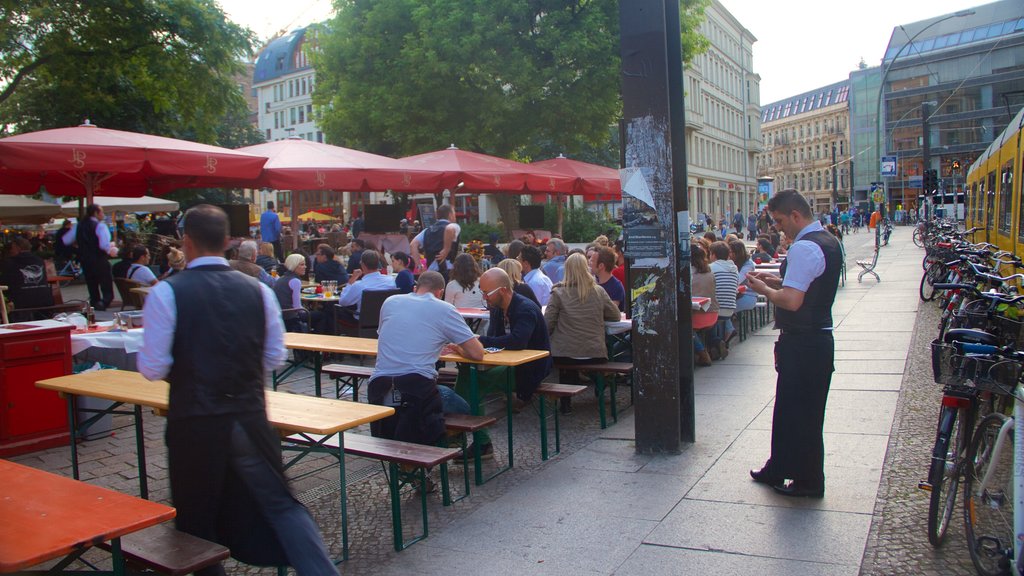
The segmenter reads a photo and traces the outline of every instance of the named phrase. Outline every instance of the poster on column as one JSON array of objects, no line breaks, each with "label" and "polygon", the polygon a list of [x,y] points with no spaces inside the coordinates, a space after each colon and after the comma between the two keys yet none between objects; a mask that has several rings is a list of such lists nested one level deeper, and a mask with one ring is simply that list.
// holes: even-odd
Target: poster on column
[{"label": "poster on column", "polygon": [[623,206],[622,220],[623,224],[624,250],[625,255],[635,260],[634,265],[642,266],[642,261],[646,259],[660,259],[667,258],[667,247],[663,229],[659,222],[652,193],[640,168],[628,168],[622,170],[623,192],[622,202]]}]

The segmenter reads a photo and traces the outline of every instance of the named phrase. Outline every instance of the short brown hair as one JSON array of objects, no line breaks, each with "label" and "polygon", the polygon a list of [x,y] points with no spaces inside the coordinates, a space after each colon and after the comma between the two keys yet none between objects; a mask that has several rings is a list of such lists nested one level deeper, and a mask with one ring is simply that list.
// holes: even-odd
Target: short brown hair
[{"label": "short brown hair", "polygon": [[728,244],[723,241],[714,241],[710,247],[710,252],[719,260],[724,260],[729,259],[730,251]]},{"label": "short brown hair", "polygon": [[594,249],[597,253],[597,264],[604,266],[605,270],[611,272],[616,266],[617,257],[613,249],[606,246],[598,246]]}]

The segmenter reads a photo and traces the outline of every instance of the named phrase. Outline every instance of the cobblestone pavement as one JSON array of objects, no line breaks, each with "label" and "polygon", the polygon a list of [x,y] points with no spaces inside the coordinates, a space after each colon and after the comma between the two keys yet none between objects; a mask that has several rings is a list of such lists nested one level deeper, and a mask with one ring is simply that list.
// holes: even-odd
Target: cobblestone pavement
[{"label": "cobblestone pavement", "polygon": [[[350,550],[350,560],[341,565],[341,572],[351,574],[372,574],[382,561],[397,554],[392,547],[390,503],[386,479],[379,461],[346,457]],[[431,495],[428,502],[429,528],[434,530],[453,522],[492,502],[545,467],[540,455],[539,429],[536,398],[533,408],[514,416],[515,467],[482,486],[471,486],[471,496],[449,507],[442,506],[439,492]],[[129,416],[114,416],[114,435],[84,442],[79,447],[81,480],[129,494],[139,495],[138,469],[132,420]],[[341,555],[339,500],[337,468],[326,455],[308,458],[288,470],[294,494],[309,508],[322,532],[333,558]],[[574,413],[561,416],[561,454],[554,458],[564,458],[589,443],[600,434],[596,397],[586,392],[574,399]],[[145,412],[144,425],[150,499],[171,505],[164,440],[165,420]],[[66,446],[10,458],[16,462],[71,477],[70,453]],[[490,470],[507,462],[507,431],[503,399],[494,399],[486,408],[500,419],[491,430],[496,455],[493,463],[483,463]],[[419,532],[420,511],[418,496],[408,489],[403,495],[403,522],[405,538],[410,538]],[[312,371],[304,370],[279,389],[313,395]],[[274,569],[248,566],[229,560],[225,565],[229,574],[277,574]],[[450,466],[450,481],[455,497],[462,493],[464,473],[461,466]],[[617,399],[621,415],[629,410],[629,387],[620,387]],[[84,558],[101,566],[105,564],[104,553],[90,552]],[[353,432],[369,434],[368,425]],[[77,563],[69,569],[88,569],[83,564]],[[328,390],[330,381],[325,378],[324,391]],[[346,357],[345,362],[355,362],[354,358]],[[439,480],[436,469],[432,478]]]},{"label": "cobblestone pavement", "polygon": [[962,489],[943,547],[936,549],[929,544],[927,536],[929,493],[918,488],[918,482],[926,480],[943,388],[934,382],[931,371],[930,342],[937,336],[940,313],[935,303],[922,303],[919,310],[884,465],[871,528],[860,571],[863,576],[907,574],[934,575],[974,574],[974,569],[967,550],[962,518]]}]

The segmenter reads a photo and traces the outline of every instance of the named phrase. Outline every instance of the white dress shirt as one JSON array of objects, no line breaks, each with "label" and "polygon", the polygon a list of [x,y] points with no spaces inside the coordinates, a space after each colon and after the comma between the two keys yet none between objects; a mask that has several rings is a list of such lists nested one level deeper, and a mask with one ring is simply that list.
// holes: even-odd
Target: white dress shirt
[{"label": "white dress shirt", "polygon": [[533,269],[524,276],[524,280],[533,290],[541,306],[546,306],[549,300],[553,284],[550,278],[539,269]]},{"label": "white dress shirt", "polygon": [[[98,224],[95,229],[98,239],[98,246],[100,251],[105,252],[109,252],[111,238],[110,231],[105,222],[100,222],[94,217],[90,217],[88,221],[94,223]],[[76,242],[77,227],[79,223],[75,223],[61,238],[63,245],[70,246]]]},{"label": "white dress shirt", "polygon": [[[145,301],[143,345],[137,356],[137,367],[139,372],[149,380],[164,379],[170,371],[174,361],[171,354],[177,318],[177,308],[173,289],[169,282],[158,282],[151,290]],[[284,327],[280,307],[274,294],[266,285],[259,283],[264,306],[265,326],[263,361],[264,370],[268,372],[282,365],[287,357],[287,350],[284,345]],[[187,268],[209,265],[219,265],[228,266],[227,260],[221,257],[207,256],[194,259],[188,263]]]},{"label": "white dress shirt", "polygon": [[826,264],[824,254],[818,244],[802,238],[810,232],[823,231],[824,229],[818,221],[814,221],[799,232],[787,252],[786,265],[786,274],[782,284],[784,286],[793,288],[806,293],[812,281],[824,273]]}]

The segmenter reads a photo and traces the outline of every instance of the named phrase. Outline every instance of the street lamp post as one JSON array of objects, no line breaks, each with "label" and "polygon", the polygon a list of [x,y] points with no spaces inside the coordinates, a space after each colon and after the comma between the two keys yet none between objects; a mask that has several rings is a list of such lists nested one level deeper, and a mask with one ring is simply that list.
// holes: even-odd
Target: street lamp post
[{"label": "street lamp post", "polygon": [[[975,14],[974,10],[967,9],[955,12],[939,19],[926,26],[913,35],[900,49],[893,57],[885,67],[881,78],[876,109],[876,121],[881,123],[880,129],[876,129],[876,144],[875,149],[879,156],[879,161],[883,155],[881,147],[881,142],[882,132],[886,130],[886,123],[881,116],[881,106],[884,94],[885,84],[889,72],[895,62],[913,43],[919,36],[932,27],[940,23],[953,18],[970,16]],[[888,199],[888,193],[886,190],[884,198]]]}]

